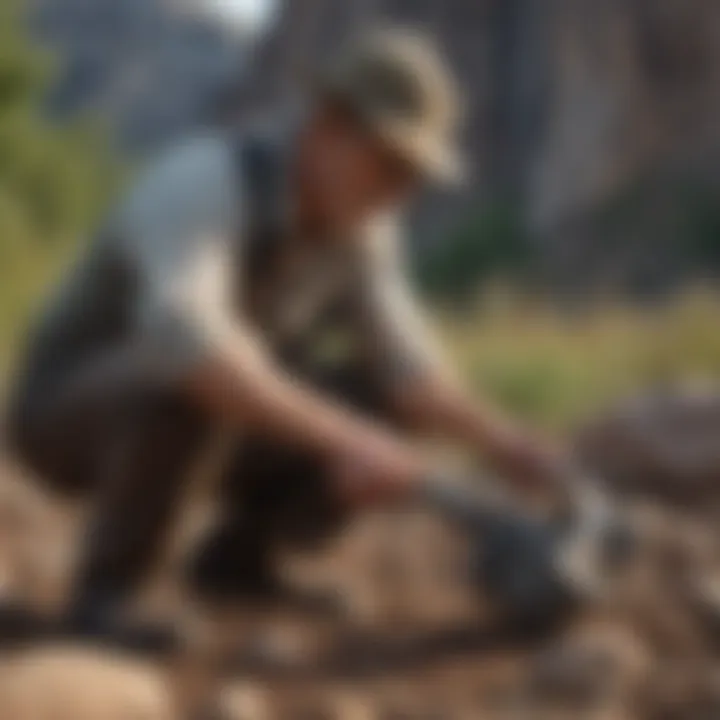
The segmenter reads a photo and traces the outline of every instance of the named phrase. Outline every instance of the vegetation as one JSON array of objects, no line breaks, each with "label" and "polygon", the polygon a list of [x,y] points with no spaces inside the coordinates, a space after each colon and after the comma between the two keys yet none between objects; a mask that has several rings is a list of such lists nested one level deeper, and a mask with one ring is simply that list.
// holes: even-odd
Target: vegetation
[{"label": "vegetation", "polygon": [[116,174],[102,133],[97,123],[84,118],[59,126],[45,118],[42,111],[42,101],[47,84],[52,78],[53,65],[50,58],[36,47],[24,29],[23,6],[21,0],[3,0],[0,4],[0,348],[7,353],[17,340],[31,307],[41,291],[70,253],[74,242],[78,239],[102,206]]},{"label": "vegetation", "polygon": [[489,291],[471,308],[462,313],[441,313],[439,325],[450,347],[476,389],[481,390],[518,414],[551,429],[560,430],[571,426],[612,401],[640,391],[692,380],[711,380],[720,377],[720,335],[717,331],[717,319],[720,314],[720,297],[708,291],[698,290],[660,305],[642,308],[611,300],[574,314],[559,311],[556,305],[495,290]]},{"label": "vegetation", "polygon": [[[419,285],[444,306],[438,324],[476,389],[496,398],[503,406],[544,426],[558,430],[569,427],[615,399],[640,391],[696,378],[720,378],[720,335],[717,331],[720,297],[711,291],[687,290],[688,278],[699,278],[710,287],[720,276],[720,212],[717,201],[718,181],[701,173],[678,173],[674,175],[641,179],[588,215],[580,233],[593,249],[600,248],[606,265],[621,270],[621,291],[609,298],[599,298],[591,277],[599,268],[583,267],[577,283],[585,285],[582,311],[558,300],[539,299],[529,288],[542,287],[541,258],[534,252],[542,245],[527,234],[520,211],[498,206],[475,214],[453,235],[427,254],[417,268]],[[497,290],[499,281],[516,291]]]},{"label": "vegetation", "polygon": [[[515,412],[550,428],[563,429],[612,399],[646,387],[694,376],[717,377],[720,372],[720,336],[717,332],[720,298],[699,291],[647,310],[610,301],[580,313],[561,312],[552,303],[491,290],[476,298],[478,285],[496,276],[512,277],[516,287],[534,260],[531,246],[518,215],[508,208],[496,207],[481,212],[419,264],[420,281],[432,297],[453,299],[452,309],[439,312],[441,330],[476,389],[484,391]],[[37,48],[22,29],[21,0],[1,0],[0,5],[0,367],[12,357],[31,311],[102,207],[118,174],[97,123],[82,119],[60,126],[45,119],[41,110],[43,93],[52,78],[52,61]],[[720,268],[720,219],[714,197],[693,188],[682,194],[674,188],[672,198],[684,197],[678,221],[661,225],[699,257],[704,268]],[[613,235],[613,225],[628,226],[628,204],[620,204],[598,224],[604,235]],[[656,212],[658,203],[633,196],[628,203]]]},{"label": "vegetation", "polygon": [[419,281],[424,290],[432,296],[461,302],[476,292],[479,283],[497,276],[512,277],[517,280],[532,264],[533,250],[531,242],[524,228],[521,214],[514,208],[502,205],[496,205],[472,214],[467,222],[462,223],[447,239],[431,248],[418,260],[417,272]]}]

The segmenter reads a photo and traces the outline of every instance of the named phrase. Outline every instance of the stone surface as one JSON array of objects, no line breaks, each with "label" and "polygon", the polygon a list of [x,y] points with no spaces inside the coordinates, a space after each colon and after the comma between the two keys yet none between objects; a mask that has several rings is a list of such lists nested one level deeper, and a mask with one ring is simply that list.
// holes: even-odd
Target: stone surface
[{"label": "stone surface", "polygon": [[244,40],[204,16],[184,12],[179,1],[145,0],[31,0],[35,30],[57,54],[60,67],[59,77],[49,100],[50,112],[59,116],[89,111],[104,117],[116,131],[123,147],[132,152],[149,151],[179,135],[209,113],[212,104],[223,88],[241,77],[244,66]]},{"label": "stone surface", "polygon": [[[698,178],[716,185],[720,137],[720,5],[702,0],[450,0],[351,0],[341,3],[325,0],[297,3],[286,0],[277,28],[270,35],[253,73],[255,86],[286,94],[300,68],[321,63],[343,40],[363,26],[384,19],[428,26],[438,37],[463,81],[469,112],[466,142],[474,176],[459,198],[429,198],[423,205],[419,227],[430,239],[468,213],[509,198],[519,202],[552,279],[582,288],[589,278],[648,287],[703,267],[688,267],[673,231],[678,189]],[[617,199],[640,187],[631,215],[615,225],[596,216]]]},{"label": "stone surface", "polygon": [[609,410],[578,433],[576,444],[579,455],[618,491],[627,494],[640,494],[658,497],[687,505],[701,506],[718,497],[720,488],[720,392],[715,387],[683,388],[639,396]]}]

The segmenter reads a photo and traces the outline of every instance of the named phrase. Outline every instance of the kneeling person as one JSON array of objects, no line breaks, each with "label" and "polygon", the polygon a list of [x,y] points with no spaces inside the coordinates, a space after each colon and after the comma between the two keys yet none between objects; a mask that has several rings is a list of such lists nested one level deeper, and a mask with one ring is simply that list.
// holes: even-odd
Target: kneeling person
[{"label": "kneeling person", "polygon": [[[143,580],[170,523],[188,470],[218,425],[236,429],[239,447],[225,474],[224,522],[194,563],[194,578],[201,590],[231,598],[275,592],[271,550],[280,539],[295,542],[328,538],[353,511],[410,497],[427,470],[409,441],[410,431],[442,433],[485,455],[503,474],[525,480],[552,472],[553,454],[464,392],[445,369],[406,283],[398,243],[400,213],[425,180],[456,180],[461,170],[455,140],[460,113],[457,91],[440,55],[428,39],[405,31],[388,30],[365,37],[319,80],[302,121],[278,132],[212,132],[187,140],[154,162],[111,216],[35,332],[17,389],[11,428],[19,452],[40,475],[65,492],[98,494],[74,596],[75,615],[90,625],[111,613]],[[329,367],[317,359],[323,336],[339,332],[346,336],[348,361]]]}]

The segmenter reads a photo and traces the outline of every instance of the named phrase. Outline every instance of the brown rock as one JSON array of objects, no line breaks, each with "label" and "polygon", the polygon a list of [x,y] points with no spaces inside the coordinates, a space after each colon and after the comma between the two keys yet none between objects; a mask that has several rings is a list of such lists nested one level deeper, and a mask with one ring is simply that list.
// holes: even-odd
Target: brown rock
[{"label": "brown rock", "polygon": [[579,456],[607,480],[618,492],[635,494],[693,507],[701,507],[710,500],[720,498],[720,392],[712,388],[688,388],[657,395],[642,396],[621,404],[584,428],[577,436],[576,446]]},{"label": "brown rock", "polygon": [[0,720],[177,720],[171,691],[163,675],[155,669],[118,657],[112,657],[99,652],[58,647],[46,647],[25,651],[3,661],[0,667]]}]

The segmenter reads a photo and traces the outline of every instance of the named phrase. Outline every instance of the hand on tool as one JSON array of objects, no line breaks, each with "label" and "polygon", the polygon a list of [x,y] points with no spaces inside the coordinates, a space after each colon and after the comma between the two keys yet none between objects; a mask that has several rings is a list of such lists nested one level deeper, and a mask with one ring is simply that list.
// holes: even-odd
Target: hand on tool
[{"label": "hand on tool", "polygon": [[553,627],[585,603],[599,599],[622,560],[629,557],[632,543],[630,535],[599,490],[586,486],[576,492],[562,517],[541,519],[522,512],[496,497],[491,500],[484,499],[469,486],[449,485],[429,480],[423,488],[427,502],[467,531],[473,545],[472,576],[479,588],[517,629],[547,630]]}]

